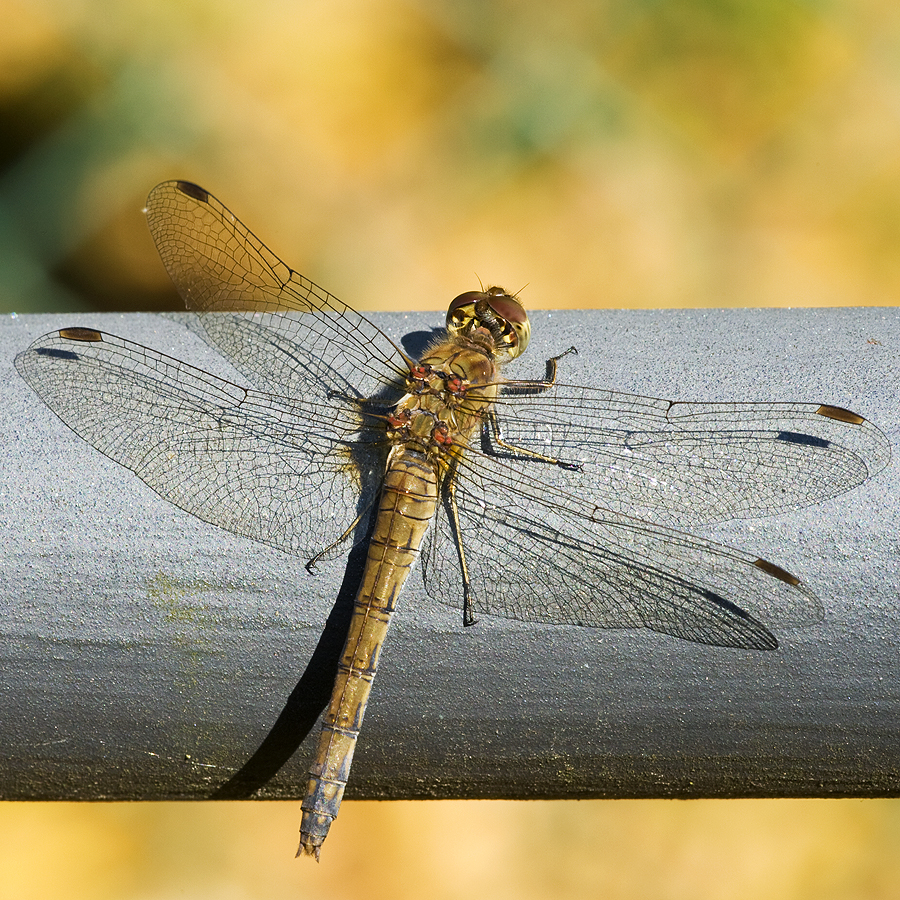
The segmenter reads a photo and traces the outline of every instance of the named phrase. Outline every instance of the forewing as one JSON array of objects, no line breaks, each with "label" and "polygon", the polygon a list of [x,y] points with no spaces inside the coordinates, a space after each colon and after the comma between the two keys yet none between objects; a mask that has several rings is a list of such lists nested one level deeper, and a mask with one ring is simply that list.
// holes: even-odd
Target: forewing
[{"label": "forewing", "polygon": [[[584,502],[572,494],[558,494],[523,473],[523,464],[505,462],[474,452],[461,462],[455,481],[461,539],[470,578],[474,612],[534,622],[600,627],[644,627],[699,643],[770,650],[778,644],[768,627],[806,624],[821,618],[821,606],[813,594],[793,576],[757,557]],[[439,515],[422,555],[426,589],[434,599],[453,605],[462,605],[462,580],[450,514]]]},{"label": "forewing", "polygon": [[367,437],[354,404],[327,405],[302,398],[287,399],[243,388],[135,343],[89,329],[66,329],[43,336],[15,359],[18,372],[62,421],[91,445],[135,473],[165,499],[205,521],[285,551],[308,557],[337,539],[377,492],[386,454],[377,434]]},{"label": "forewing", "polygon": [[[358,397],[384,396],[409,371],[395,345],[369,320],[286,265],[213,196],[192,183],[175,181],[160,184],[149,194],[146,210],[148,225],[166,269],[190,310],[214,315],[200,317],[208,339],[258,388],[295,397],[324,372],[331,388]],[[255,315],[233,315],[236,311]]]},{"label": "forewing", "polygon": [[[534,476],[616,512],[666,523],[685,525],[772,514],[828,499],[854,488],[885,467],[891,456],[886,435],[861,416],[830,406],[811,403],[680,403],[570,385],[556,385],[544,390],[519,386],[514,382],[506,385],[495,409],[506,443],[581,466],[577,474],[546,463]],[[500,456],[511,452],[494,447]]]}]

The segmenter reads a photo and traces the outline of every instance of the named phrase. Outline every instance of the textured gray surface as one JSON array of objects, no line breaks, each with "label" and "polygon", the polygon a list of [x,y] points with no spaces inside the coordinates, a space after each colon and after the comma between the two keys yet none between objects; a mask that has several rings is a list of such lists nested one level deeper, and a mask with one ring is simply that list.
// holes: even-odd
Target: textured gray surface
[{"label": "textured gray surface", "polygon": [[[54,417],[14,372],[12,358],[39,335],[62,326],[83,325],[121,334],[220,374],[229,369],[175,317],[81,315],[6,317],[0,321],[0,386],[4,408],[0,476],[0,726],[0,796],[7,798],[132,798],[301,797],[318,714],[327,696],[359,560],[338,559],[311,578],[301,561],[205,524],[167,504],[129,473],[85,444]],[[822,599],[826,619],[815,627],[778,633],[780,649],[764,653],[704,647],[647,632],[548,627],[488,618],[463,631],[460,612],[426,602],[416,573],[407,585],[389,636],[356,756],[348,797],[474,797],[879,795],[900,793],[900,640],[897,469],[892,465],[862,488],[804,511],[703,529],[702,534],[759,554],[801,575]],[[562,380],[672,399],[817,401],[851,408],[878,424],[896,447],[899,430],[900,309],[634,311],[533,313],[533,344],[509,377],[541,376],[544,358],[576,344],[581,354],[565,358]],[[373,315],[393,338],[419,337],[441,321],[437,314]]]}]

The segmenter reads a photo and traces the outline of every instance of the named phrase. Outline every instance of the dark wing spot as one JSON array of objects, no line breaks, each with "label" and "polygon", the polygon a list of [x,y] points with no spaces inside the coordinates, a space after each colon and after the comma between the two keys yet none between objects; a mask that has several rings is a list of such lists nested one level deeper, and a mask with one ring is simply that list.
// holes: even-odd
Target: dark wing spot
[{"label": "dark wing spot", "polygon": [[823,405],[816,410],[817,414],[843,422],[850,424],[860,425],[866,421],[863,417],[849,410],[835,406]]},{"label": "dark wing spot", "polygon": [[736,616],[753,624],[756,628],[753,640],[741,645],[763,650],[773,650],[778,648],[778,641],[772,633],[744,610],[714,592],[706,590],[703,594],[705,598]]},{"label": "dark wing spot", "polygon": [[764,559],[758,558],[754,563],[755,566],[770,575],[790,585],[795,586],[800,585],[800,580],[795,576],[778,566]]},{"label": "dark wing spot", "polygon": [[715,604],[724,608],[744,619],[749,619],[753,618],[747,612],[730,601],[711,591],[703,591],[704,596]]},{"label": "dark wing spot", "polygon": [[831,442],[822,438],[795,432],[780,432],[777,436],[777,440],[809,446],[825,448],[829,447]]},{"label": "dark wing spot", "polygon": [[209,193],[205,190],[192,182],[184,181],[178,181],[176,184],[179,191],[199,202],[207,203],[209,199]]},{"label": "dark wing spot", "polygon": [[102,334],[98,331],[93,329],[78,327],[74,327],[59,330],[59,336],[65,339],[86,342],[98,342],[102,341]]},{"label": "dark wing spot", "polygon": [[74,361],[79,359],[79,355],[71,351],[49,348],[40,347],[34,348],[34,352],[38,355],[64,360]]}]

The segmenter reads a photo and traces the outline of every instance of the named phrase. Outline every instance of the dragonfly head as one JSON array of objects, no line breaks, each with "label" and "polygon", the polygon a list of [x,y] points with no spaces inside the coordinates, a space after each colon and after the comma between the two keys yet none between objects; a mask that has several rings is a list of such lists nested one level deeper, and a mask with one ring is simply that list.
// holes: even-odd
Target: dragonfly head
[{"label": "dragonfly head", "polygon": [[450,335],[469,337],[479,332],[489,335],[492,340],[495,356],[502,361],[514,359],[523,353],[529,343],[531,328],[527,314],[521,302],[502,288],[495,286],[483,291],[470,291],[457,296],[450,304],[446,320],[446,327]]}]

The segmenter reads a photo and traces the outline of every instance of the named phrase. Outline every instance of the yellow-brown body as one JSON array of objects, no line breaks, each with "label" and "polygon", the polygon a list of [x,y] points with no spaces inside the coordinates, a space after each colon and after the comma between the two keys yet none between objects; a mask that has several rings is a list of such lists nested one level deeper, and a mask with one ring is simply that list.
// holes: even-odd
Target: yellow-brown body
[{"label": "yellow-brown body", "polygon": [[420,546],[439,501],[444,480],[452,475],[455,460],[481,425],[500,387],[497,355],[490,332],[477,328],[464,336],[456,335],[436,346],[410,369],[406,394],[388,417],[388,437],[392,442],[374,530],[330,704],[324,716],[321,735],[302,807],[300,851],[317,856],[330,826],[338,812],[382,646],[398,596],[416,558]]}]

